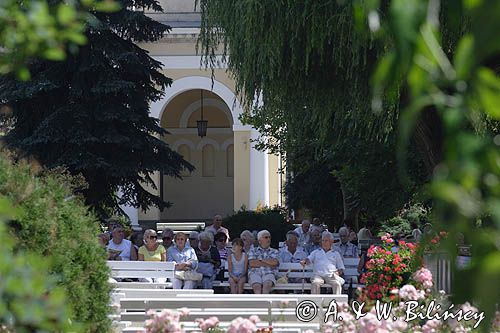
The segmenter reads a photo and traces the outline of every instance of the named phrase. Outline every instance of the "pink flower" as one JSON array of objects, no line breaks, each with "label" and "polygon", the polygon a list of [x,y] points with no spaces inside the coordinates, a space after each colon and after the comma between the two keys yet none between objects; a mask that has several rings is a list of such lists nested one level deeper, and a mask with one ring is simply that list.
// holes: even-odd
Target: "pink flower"
[{"label": "pink flower", "polygon": [[441,321],[434,319],[427,321],[422,327],[422,333],[437,333],[441,331],[440,329],[441,327]]},{"label": "pink flower", "polygon": [[421,290],[417,290],[413,285],[404,285],[399,291],[399,295],[401,299],[410,300],[415,300],[424,299],[425,297],[425,292]]},{"label": "pink flower", "polygon": [[259,317],[257,315],[253,315],[249,317],[249,320],[254,323],[254,324],[259,322],[261,321]]},{"label": "pink flower", "polygon": [[413,274],[413,279],[417,282],[421,283],[422,284],[424,288],[428,289],[432,287],[433,285],[432,277],[432,273],[427,269],[425,268],[421,268]]},{"label": "pink flower", "polygon": [[374,314],[370,312],[363,317],[359,320],[359,324],[360,328],[359,333],[372,333],[379,332],[380,324],[375,314]]},{"label": "pink flower", "polygon": [[253,332],[257,329],[255,325],[251,320],[238,317],[232,321],[227,330],[227,333],[251,333]]},{"label": "pink flower", "polygon": [[180,309],[179,308],[179,312],[180,316],[188,316],[190,312],[190,310],[188,308],[184,307]]}]

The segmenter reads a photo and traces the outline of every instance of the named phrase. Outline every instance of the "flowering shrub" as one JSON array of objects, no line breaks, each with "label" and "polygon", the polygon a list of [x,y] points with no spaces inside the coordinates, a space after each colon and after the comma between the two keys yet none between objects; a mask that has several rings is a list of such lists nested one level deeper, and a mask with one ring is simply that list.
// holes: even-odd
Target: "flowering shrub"
[{"label": "flowering shrub", "polygon": [[[219,320],[217,317],[213,316],[206,319],[198,318],[195,320],[202,333],[272,333],[272,327],[264,328],[257,328],[256,324],[261,321],[257,315],[253,315],[247,318],[238,317],[232,321],[226,331],[219,326]],[[159,313],[153,310],[148,311],[148,315],[150,315],[152,319],[146,320],[145,325],[146,333],[184,333],[182,326],[179,322],[180,318],[189,314],[189,310],[184,308],[177,312],[165,309]]]},{"label": "flowering shrub", "polygon": [[393,251],[395,243],[390,234],[386,234],[381,237],[383,244],[380,246],[371,246],[368,251],[367,255],[370,258],[366,264],[367,271],[362,277],[360,282],[366,285],[360,296],[361,300],[380,300],[391,301],[396,297],[390,291],[398,288],[408,281],[411,272],[415,270],[416,262],[415,257],[416,245],[411,243],[400,241],[397,252]]},{"label": "flowering shrub", "polygon": [[[441,314],[448,309],[453,313],[476,313],[480,311],[468,303],[452,307],[443,291],[438,294],[432,293],[432,273],[423,267],[413,274],[409,281],[414,284],[409,284],[391,290],[392,300],[390,310],[386,317],[381,316],[377,317],[377,309],[374,305],[368,312],[364,312],[361,317],[356,320],[355,315],[351,307],[346,304],[338,304],[338,316],[344,320],[329,321],[323,329],[323,333],[331,333],[335,332],[344,333],[358,332],[363,333],[391,332],[410,333],[419,333],[458,332],[463,333],[472,331],[480,325],[488,325],[476,318],[469,320],[457,320],[458,317],[450,316],[447,320]],[[429,313],[429,317],[419,318],[408,317],[408,301],[418,301],[411,313]],[[497,313],[488,332],[500,332],[500,312]],[[442,316],[438,319],[437,314]]]},{"label": "flowering shrub", "polygon": [[146,313],[152,318],[145,321],[145,325],[146,333],[182,333],[184,332],[179,322],[180,316],[183,314],[166,309],[158,313],[154,310],[150,310]]}]

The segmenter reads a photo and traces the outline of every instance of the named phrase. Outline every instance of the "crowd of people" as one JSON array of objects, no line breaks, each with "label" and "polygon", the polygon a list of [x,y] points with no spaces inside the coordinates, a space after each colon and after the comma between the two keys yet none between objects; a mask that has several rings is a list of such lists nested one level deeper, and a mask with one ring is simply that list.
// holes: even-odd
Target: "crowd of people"
[{"label": "crowd of people", "polygon": [[340,240],[336,243],[333,236],[316,217],[312,222],[304,219],[299,227],[286,233],[286,239],[280,249],[271,248],[271,233],[265,229],[255,233],[248,230],[241,232],[240,237],[231,240],[229,245],[229,230],[222,226],[222,216],[216,215],[213,219],[213,223],[201,232],[193,231],[188,234],[181,232],[174,233],[170,228],[162,231],[160,243],[156,231],[149,229],[142,233],[134,233],[129,240],[124,237],[124,229],[119,226],[113,227],[110,234],[102,233],[99,237],[100,244],[107,249],[108,260],[171,261],[175,262],[175,276],[172,282],[174,289],[212,288],[215,280],[223,281],[226,267],[231,294],[243,293],[244,286],[247,280],[256,294],[271,292],[277,281],[278,266],[282,263],[299,263],[304,266],[312,264],[311,293],[320,293],[321,285],[328,284],[332,287],[333,293],[340,293],[343,285],[344,258],[358,258],[357,240],[372,237],[369,229],[363,228],[357,234],[344,225],[338,231]]}]

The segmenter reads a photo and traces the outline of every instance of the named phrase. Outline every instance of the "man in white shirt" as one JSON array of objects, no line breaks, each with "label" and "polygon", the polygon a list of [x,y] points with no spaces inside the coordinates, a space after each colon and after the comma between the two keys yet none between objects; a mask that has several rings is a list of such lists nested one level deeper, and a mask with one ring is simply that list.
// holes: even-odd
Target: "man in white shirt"
[{"label": "man in white shirt", "polygon": [[301,265],[313,264],[313,276],[311,280],[311,294],[319,294],[321,286],[327,283],[332,287],[333,294],[341,294],[342,289],[342,285],[345,281],[341,277],[345,268],[339,253],[331,249],[334,240],[332,234],[326,230],[322,235],[322,248],[314,251],[305,259],[301,261]]},{"label": "man in white shirt", "polygon": [[298,236],[299,238],[299,246],[304,247],[308,242],[309,244],[309,231],[311,223],[308,219],[302,221],[301,226],[296,228],[294,231]]},{"label": "man in white shirt", "polygon": [[128,261],[133,260],[137,260],[137,252],[133,246],[132,242],[124,238],[124,229],[120,226],[116,226],[112,231],[112,238],[107,246],[108,254],[108,260]]},{"label": "man in white shirt", "polygon": [[212,225],[209,226],[205,228],[205,231],[211,232],[214,236],[218,233],[221,232],[225,233],[229,240],[229,232],[227,228],[223,227],[222,226],[222,216],[217,214],[217,215],[214,216]]}]

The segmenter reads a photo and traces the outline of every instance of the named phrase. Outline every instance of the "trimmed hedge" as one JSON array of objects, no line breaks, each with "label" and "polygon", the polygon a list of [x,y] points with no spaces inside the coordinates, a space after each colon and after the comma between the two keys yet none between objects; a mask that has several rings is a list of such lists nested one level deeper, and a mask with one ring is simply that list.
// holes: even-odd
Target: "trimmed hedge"
[{"label": "trimmed hedge", "polygon": [[4,332],[79,332],[79,327],[68,320],[70,317],[65,298],[64,291],[57,287],[53,276],[48,276],[48,260],[29,252],[18,251],[14,253],[15,240],[6,233],[5,220],[13,217],[16,213],[8,200],[0,195],[0,253],[3,253],[0,257],[0,331]]},{"label": "trimmed hedge", "polygon": [[223,226],[229,229],[230,238],[233,239],[240,236],[241,232],[246,229],[250,230],[250,231],[267,229],[271,234],[271,247],[278,248],[279,242],[285,240],[286,234],[289,230],[293,230],[295,227],[291,224],[286,222],[285,218],[279,210],[267,208],[259,211],[253,211],[241,210],[234,214],[223,219]]},{"label": "trimmed hedge", "polygon": [[72,196],[70,176],[55,173],[39,177],[35,176],[26,162],[14,164],[4,154],[0,152],[0,195],[6,196],[20,212],[17,218],[9,223],[11,233],[16,239],[16,250],[27,250],[50,259],[49,272],[57,278],[57,283],[65,290],[73,315],[73,320],[82,323],[85,332],[107,332],[110,328],[110,322],[107,316],[109,309],[109,297],[110,287],[108,283],[109,270],[106,265],[104,250],[97,244],[98,223],[79,198]]}]

